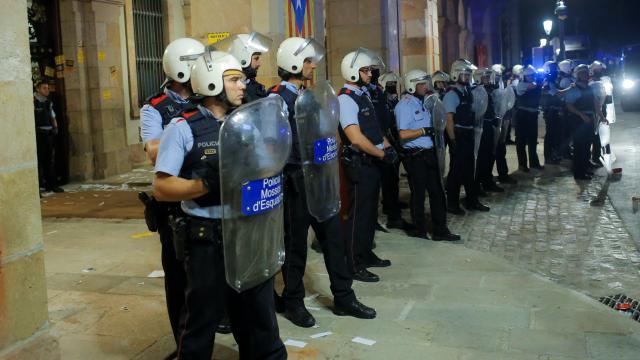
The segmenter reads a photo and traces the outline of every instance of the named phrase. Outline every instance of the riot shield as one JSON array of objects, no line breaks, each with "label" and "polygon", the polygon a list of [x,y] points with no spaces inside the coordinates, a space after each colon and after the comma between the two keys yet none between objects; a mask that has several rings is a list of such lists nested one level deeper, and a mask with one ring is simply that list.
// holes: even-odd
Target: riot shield
[{"label": "riot shield", "polygon": [[[604,84],[602,81],[592,81],[589,85],[593,92],[595,102],[598,110],[600,110],[604,107],[606,99],[606,92]],[[598,113],[595,113],[593,119],[594,119],[593,124],[594,130],[594,134],[598,134],[599,126],[600,122],[607,120],[600,117]]]},{"label": "riot shield", "polygon": [[499,142],[503,144],[506,140],[511,123],[511,120],[514,114],[514,108],[516,101],[516,97],[514,88],[510,86],[505,87],[506,106],[506,110],[505,114],[502,119],[500,131],[500,137]]},{"label": "riot shield", "polygon": [[490,94],[494,107],[495,120],[494,127],[494,142],[493,146],[494,152],[498,144],[500,137],[503,119],[507,111],[508,101],[508,95],[507,95],[510,90],[503,87],[499,87],[501,88],[496,89]]},{"label": "riot shield", "polygon": [[314,87],[306,90],[297,98],[295,105],[295,118],[297,129],[297,133],[303,167],[305,189],[309,213],[320,222],[327,220],[339,212],[340,206],[340,185],[339,180],[337,132],[339,124],[339,103],[335,93],[328,81],[324,80],[318,82]]},{"label": "riot shield", "polygon": [[474,144],[474,151],[475,159],[477,159],[478,153],[479,148],[482,135],[484,115],[487,109],[488,105],[488,94],[483,85],[476,86],[471,92],[473,96],[473,102],[472,107],[475,114],[474,131],[475,135]]},{"label": "riot shield", "polygon": [[440,172],[440,176],[443,177],[445,168],[445,154],[446,156],[445,140],[446,112],[444,106],[437,93],[425,97],[423,104],[425,108],[430,114],[435,132],[434,141]]},{"label": "riot shield", "polygon": [[292,141],[291,130],[287,117],[283,112],[283,106],[281,97],[269,97],[241,106],[228,116],[221,127],[219,139],[220,176],[221,198],[223,212],[222,221],[225,268],[227,283],[238,292],[251,288],[265,281],[277,273],[284,261],[284,234],[282,170],[289,155]]},{"label": "riot shield", "polygon": [[613,95],[613,86],[610,77],[606,76],[601,78],[602,83],[603,82],[606,94],[607,95],[605,103],[606,107],[605,109],[606,111],[605,116],[606,114],[606,120],[611,124],[615,123],[616,119],[616,116]]}]

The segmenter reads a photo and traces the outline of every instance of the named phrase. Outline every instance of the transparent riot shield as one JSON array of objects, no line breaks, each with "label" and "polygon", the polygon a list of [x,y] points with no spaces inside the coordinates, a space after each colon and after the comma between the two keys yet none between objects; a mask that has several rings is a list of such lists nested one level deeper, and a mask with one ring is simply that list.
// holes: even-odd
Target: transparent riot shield
[{"label": "transparent riot shield", "polygon": [[490,95],[492,99],[496,121],[494,123],[494,141],[493,145],[494,153],[498,144],[500,137],[502,125],[503,120],[507,111],[507,105],[508,107],[507,98],[507,91],[511,91],[503,87],[498,87],[500,88],[494,90]]},{"label": "transparent riot shield", "polygon": [[475,114],[474,131],[475,135],[474,144],[474,151],[475,159],[477,159],[478,153],[479,148],[482,135],[484,115],[487,109],[488,105],[488,94],[484,86],[480,85],[474,88],[471,92],[473,97],[473,102],[472,107]]},{"label": "transparent riot shield", "polygon": [[305,190],[308,210],[311,215],[321,222],[326,220],[337,214],[340,208],[340,185],[339,180],[337,130],[339,125],[339,104],[336,94],[328,81],[324,80],[318,82],[314,87],[306,90],[297,98],[295,105],[295,118],[297,129],[297,133],[303,167]]},{"label": "transparent riot shield", "polygon": [[223,211],[222,226],[226,278],[229,285],[239,292],[258,285],[277,273],[284,261],[284,253],[283,183],[282,170],[289,155],[292,141],[290,125],[283,109],[282,99],[278,97],[269,97],[241,106],[228,116],[221,127],[219,140],[220,176],[221,198]]},{"label": "transparent riot shield", "polygon": [[594,134],[598,134],[599,126],[600,122],[606,121],[606,119],[601,117],[598,112],[604,107],[606,99],[606,92],[604,84],[602,81],[592,81],[589,85],[593,92],[594,98],[596,105],[598,111],[594,115],[593,128],[594,126]]},{"label": "transparent riot shield", "polygon": [[601,78],[602,83],[603,82],[606,94],[607,95],[605,103],[606,107],[606,120],[611,124],[615,123],[616,119],[616,116],[613,95],[613,86],[610,77],[606,76]]},{"label": "transparent riot shield", "polygon": [[445,140],[446,112],[444,106],[437,93],[425,97],[423,104],[425,108],[430,113],[435,132],[434,141],[440,172],[440,176],[443,177],[445,168],[445,154],[446,156]]},{"label": "transparent riot shield", "polygon": [[506,112],[502,119],[500,133],[500,138],[499,142],[503,144],[506,140],[511,123],[511,120],[514,114],[514,108],[516,101],[516,97],[514,87],[508,86],[504,89],[506,90],[505,94],[506,100]]}]

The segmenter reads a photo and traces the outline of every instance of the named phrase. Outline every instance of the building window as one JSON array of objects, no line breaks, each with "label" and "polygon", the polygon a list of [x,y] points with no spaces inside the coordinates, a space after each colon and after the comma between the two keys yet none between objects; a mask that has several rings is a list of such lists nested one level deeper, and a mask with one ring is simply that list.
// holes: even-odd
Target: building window
[{"label": "building window", "polygon": [[137,80],[138,100],[141,105],[146,98],[158,92],[160,86],[164,79],[164,75],[162,67],[162,57],[164,48],[163,39],[163,28],[165,15],[163,11],[162,1],[156,0],[133,0],[133,15]]}]

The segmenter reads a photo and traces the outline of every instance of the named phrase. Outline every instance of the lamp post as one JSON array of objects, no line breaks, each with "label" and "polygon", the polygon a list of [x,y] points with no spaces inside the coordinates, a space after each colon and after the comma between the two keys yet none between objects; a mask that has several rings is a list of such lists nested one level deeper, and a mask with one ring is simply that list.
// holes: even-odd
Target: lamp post
[{"label": "lamp post", "polygon": [[[548,50],[547,46],[551,47],[550,35],[553,27],[553,21],[549,19],[547,19],[543,21],[543,28],[546,35],[546,38],[542,39],[540,39],[541,43],[540,45],[543,49],[543,56],[545,60],[549,59],[547,57],[549,53],[549,48]],[[548,60],[552,60],[556,58],[555,57],[552,50],[550,52],[550,59]]]},{"label": "lamp post", "polygon": [[559,35],[560,49],[559,60],[565,60],[565,53],[564,30],[564,22],[568,16],[568,11],[566,6],[563,0],[557,0],[555,11],[555,15],[559,18]]}]

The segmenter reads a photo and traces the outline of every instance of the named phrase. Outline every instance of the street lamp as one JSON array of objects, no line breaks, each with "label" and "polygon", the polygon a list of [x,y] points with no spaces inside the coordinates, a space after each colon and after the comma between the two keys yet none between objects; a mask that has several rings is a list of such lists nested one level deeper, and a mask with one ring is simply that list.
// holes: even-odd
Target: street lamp
[{"label": "street lamp", "polygon": [[565,5],[563,0],[557,0],[555,11],[555,15],[559,18],[559,31],[560,53],[560,60],[565,60],[565,54],[564,31],[564,22],[568,16],[568,10],[566,5]]},{"label": "street lamp", "polygon": [[543,28],[547,36],[549,36],[551,32],[553,25],[553,24],[552,20],[546,20],[544,21],[543,22]]}]

